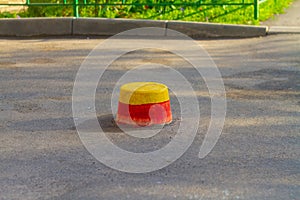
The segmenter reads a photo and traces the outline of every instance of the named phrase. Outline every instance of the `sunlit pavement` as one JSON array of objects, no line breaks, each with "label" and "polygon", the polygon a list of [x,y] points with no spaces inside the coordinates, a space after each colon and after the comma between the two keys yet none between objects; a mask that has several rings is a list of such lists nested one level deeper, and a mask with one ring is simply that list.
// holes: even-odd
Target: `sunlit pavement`
[{"label": "sunlit pavement", "polygon": [[[114,80],[136,65],[150,62],[159,63],[173,67],[192,79],[192,84],[197,91],[201,115],[199,131],[194,143],[182,157],[167,167],[157,171],[145,174],[132,174],[120,172],[109,168],[94,159],[84,147],[77,134],[72,117],[72,91],[76,73],[81,63],[92,49],[104,39],[60,39],[0,40],[0,97],[1,101],[0,114],[1,140],[0,189],[1,199],[176,199],[297,199],[300,195],[299,177],[300,109],[300,35],[278,35],[250,39],[210,40],[196,41],[206,49],[219,68],[225,82],[227,101],[227,115],[223,132],[212,152],[202,160],[197,155],[210,119],[210,100],[203,80],[181,59],[169,53],[154,50],[134,52],[121,57],[113,66],[103,83],[104,88],[97,90],[96,107],[108,101],[110,97],[109,91],[114,87]],[[114,133],[108,133],[114,142],[121,147],[130,149],[135,144],[131,141],[124,140]],[[162,145],[169,140],[162,136],[159,140],[144,143],[147,149]],[[173,113],[180,111],[174,99]]]}]

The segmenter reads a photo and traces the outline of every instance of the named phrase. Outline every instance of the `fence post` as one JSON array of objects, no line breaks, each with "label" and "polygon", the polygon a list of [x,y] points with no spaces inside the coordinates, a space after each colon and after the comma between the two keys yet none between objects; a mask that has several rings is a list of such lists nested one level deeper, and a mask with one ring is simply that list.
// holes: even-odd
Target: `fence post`
[{"label": "fence post", "polygon": [[74,17],[77,17],[75,18],[79,17],[78,6],[78,0],[74,0],[73,3],[73,13]]},{"label": "fence post", "polygon": [[259,19],[259,0],[254,0],[254,19],[257,20]]}]

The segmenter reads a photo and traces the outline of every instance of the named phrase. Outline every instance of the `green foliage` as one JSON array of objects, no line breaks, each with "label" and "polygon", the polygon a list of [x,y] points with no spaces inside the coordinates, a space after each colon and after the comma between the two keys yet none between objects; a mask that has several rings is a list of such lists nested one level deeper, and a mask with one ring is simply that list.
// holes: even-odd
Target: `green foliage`
[{"label": "green foliage", "polygon": [[[56,6],[50,5],[52,6],[29,6],[27,10],[27,13],[29,17],[63,17],[72,16],[72,7],[68,6]],[[30,3],[54,3],[52,4],[59,3],[63,3],[63,1],[51,0],[31,0]],[[72,3],[72,1],[67,2],[70,3]]]},{"label": "green foliage", "polygon": [[17,14],[16,13],[4,12],[2,13],[0,13],[0,18],[16,18],[17,16]]},{"label": "green foliage", "polygon": [[[268,0],[260,5],[260,16],[259,20],[254,20],[254,16],[253,6],[239,5],[222,5],[222,3],[234,2],[235,3],[253,3],[253,0],[202,0],[201,3],[214,3],[218,5],[199,5],[200,1],[182,0],[123,0],[127,4],[132,4],[130,5],[120,5],[122,0],[86,0],[87,3],[92,4],[110,4],[108,5],[103,5],[79,6],[79,13],[80,17],[93,17],[116,18],[154,19],[157,20],[176,20],[209,22],[243,24],[259,24],[259,21],[263,21],[271,17],[275,14],[282,13],[286,7],[288,7],[293,0]],[[23,13],[19,16],[30,17],[64,17],[73,16],[73,5],[65,6],[30,6],[25,13]],[[31,0],[31,3],[63,3],[63,0]],[[0,13],[0,17],[16,17],[16,14]],[[66,0],[66,4],[72,4],[74,0]],[[83,4],[85,0],[78,0],[79,4]],[[161,4],[156,6],[152,4]]]},{"label": "green foliage", "polygon": [[[269,0],[268,2],[261,4],[260,9],[260,21],[264,21],[272,17],[276,14],[280,14],[284,13],[285,8],[289,7],[289,5],[294,1],[292,0]],[[274,3],[275,2],[277,3]]]},{"label": "green foliage", "polygon": [[0,11],[0,18],[15,18],[28,17],[27,12],[22,11],[22,12],[15,13],[7,12],[3,12],[1,13]]}]

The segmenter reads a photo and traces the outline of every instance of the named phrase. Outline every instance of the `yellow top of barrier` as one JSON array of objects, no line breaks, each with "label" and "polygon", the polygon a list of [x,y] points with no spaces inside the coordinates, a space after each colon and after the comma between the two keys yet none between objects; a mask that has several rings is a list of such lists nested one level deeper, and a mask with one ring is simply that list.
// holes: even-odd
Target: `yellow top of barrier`
[{"label": "yellow top of barrier", "polygon": [[159,103],[164,102],[169,100],[169,96],[168,89],[166,85],[160,83],[150,82],[131,82],[133,83],[128,83],[121,86],[120,91],[120,93],[119,102],[132,105],[138,105],[154,103]]}]

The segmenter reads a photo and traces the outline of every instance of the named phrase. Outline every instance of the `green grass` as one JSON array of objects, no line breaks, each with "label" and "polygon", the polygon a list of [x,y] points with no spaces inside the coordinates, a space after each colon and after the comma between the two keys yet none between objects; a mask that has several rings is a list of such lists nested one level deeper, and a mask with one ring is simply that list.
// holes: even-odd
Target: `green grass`
[{"label": "green grass", "polygon": [[[270,18],[276,14],[283,13],[285,8],[289,6],[293,0],[276,0],[268,0],[260,5],[260,15],[259,20],[254,20],[253,13],[253,6],[230,6],[226,5],[220,6],[193,6],[185,5],[151,6],[151,4],[139,6],[140,5],[124,6],[120,5],[108,6],[99,6],[79,7],[79,11],[80,17],[93,17],[116,18],[152,19],[159,20],[179,20],[205,22],[225,23],[238,24],[259,24],[260,21],[264,21]],[[64,17],[73,16],[72,6],[50,6],[46,7],[38,6],[32,6],[27,9],[27,11],[16,13],[0,13],[0,17],[7,17],[11,18],[20,17]],[[232,1],[224,0],[207,0],[201,2],[214,2],[218,3],[227,2],[241,2],[241,0]],[[151,2],[150,0],[127,0],[126,3],[144,3]],[[157,0],[154,2],[172,2],[177,3],[179,2],[183,3],[196,2],[186,0],[179,1],[175,0],[171,1],[161,1]],[[31,3],[50,2],[48,1],[59,2],[56,0],[31,0]],[[97,2],[101,3],[106,2],[121,2],[119,1],[97,0],[92,0],[88,2]],[[245,2],[253,2],[253,0],[245,0]]]},{"label": "green grass", "polygon": [[289,7],[293,1],[294,0],[279,0],[275,1],[278,3],[274,4],[274,0],[273,1],[273,2],[269,0],[270,1],[264,2],[266,3],[261,4],[260,9],[260,16],[259,20],[262,21],[264,21],[268,19],[273,17],[273,16],[277,14],[281,14],[284,13],[285,9]]}]

